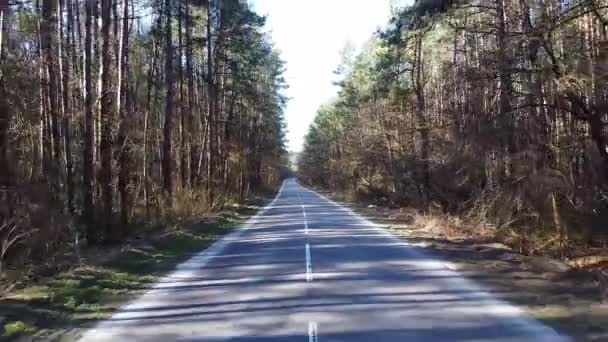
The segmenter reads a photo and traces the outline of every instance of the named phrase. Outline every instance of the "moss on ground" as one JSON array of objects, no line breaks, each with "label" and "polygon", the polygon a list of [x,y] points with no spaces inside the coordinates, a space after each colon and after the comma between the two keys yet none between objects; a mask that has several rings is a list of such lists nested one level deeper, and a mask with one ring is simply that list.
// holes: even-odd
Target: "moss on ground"
[{"label": "moss on ground", "polygon": [[2,336],[5,337],[9,338],[7,337],[17,336],[26,333],[32,332],[36,329],[30,325],[21,321],[13,321],[15,322],[11,322],[4,324],[4,331]]},{"label": "moss on ground", "polygon": [[242,223],[255,212],[255,208],[248,207],[234,212],[224,212],[211,219],[168,232],[138,246],[132,246],[102,264],[85,266],[60,274],[37,285],[18,290],[0,299],[0,319],[3,329],[0,340],[13,340],[20,337],[34,335],[44,339],[59,340],[64,332],[84,326],[108,315],[135,295],[146,289],[160,277],[171,270],[177,265],[205,248]]}]

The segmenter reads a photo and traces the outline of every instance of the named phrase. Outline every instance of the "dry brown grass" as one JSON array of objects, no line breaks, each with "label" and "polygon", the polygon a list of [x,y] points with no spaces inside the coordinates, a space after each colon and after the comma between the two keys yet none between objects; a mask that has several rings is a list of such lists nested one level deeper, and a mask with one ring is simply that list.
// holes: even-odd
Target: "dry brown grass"
[{"label": "dry brown grass", "polygon": [[451,215],[441,215],[417,212],[413,216],[414,219],[413,228],[419,230],[433,234],[437,236],[452,239],[467,239],[483,241],[493,238],[495,231],[496,230],[484,224],[467,221],[459,217]]},{"label": "dry brown grass", "polygon": [[[503,227],[499,230],[496,226],[486,225],[460,217],[439,213],[424,213],[417,209],[409,208],[393,209],[354,202],[349,202],[357,211],[402,237],[410,243],[431,253],[442,257],[463,274],[474,278],[497,296],[527,311],[528,314],[563,333],[582,341],[608,341],[608,306],[600,302],[601,298],[608,301],[608,278],[596,276],[598,269],[583,269],[569,267],[568,263],[545,255],[524,255],[519,253],[516,234],[517,228],[511,227]],[[345,196],[334,196],[339,200],[345,201]],[[499,241],[511,241],[511,247]],[[546,241],[545,237],[539,237],[537,241]],[[608,274],[605,269],[602,274]]]}]

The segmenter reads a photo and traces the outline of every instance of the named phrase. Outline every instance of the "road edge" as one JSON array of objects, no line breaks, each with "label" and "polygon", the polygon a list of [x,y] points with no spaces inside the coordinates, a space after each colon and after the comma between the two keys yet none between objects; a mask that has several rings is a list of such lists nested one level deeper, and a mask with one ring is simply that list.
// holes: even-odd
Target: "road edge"
[{"label": "road edge", "polygon": [[329,203],[354,216],[361,222],[368,225],[376,231],[390,239],[399,245],[407,247],[409,252],[419,257],[428,257],[436,263],[436,266],[458,275],[459,277],[448,280],[455,283],[458,282],[460,286],[469,287],[477,291],[488,299],[495,307],[502,309],[497,311],[489,311],[489,313],[500,315],[514,315],[511,319],[521,327],[532,332],[542,332],[550,336],[541,341],[562,342],[566,342],[573,341],[572,337],[568,336],[562,334],[554,328],[531,316],[522,308],[503,299],[497,297],[485,286],[468,278],[459,272],[458,267],[440,255],[434,254],[417,245],[409,243],[405,237],[398,236],[389,231],[372,221],[363,214],[356,212],[345,204],[341,204],[297,182],[303,189],[320,197]]},{"label": "road edge", "polygon": [[170,286],[172,280],[187,278],[195,274],[195,272],[191,270],[193,265],[199,268],[204,268],[212,259],[226,249],[233,241],[237,239],[248,229],[254,226],[262,215],[267,211],[272,208],[283,192],[286,181],[284,179],[279,190],[276,194],[271,202],[260,209],[244,223],[232,231],[187,260],[175,266],[175,268],[166,275],[159,277],[151,288],[131,299],[113,312],[112,314],[97,322],[92,326],[85,329],[77,340],[84,342],[94,337],[93,335],[97,333],[97,329],[101,328],[118,315],[135,306],[137,302],[153,295],[158,296],[153,292],[163,286]]}]

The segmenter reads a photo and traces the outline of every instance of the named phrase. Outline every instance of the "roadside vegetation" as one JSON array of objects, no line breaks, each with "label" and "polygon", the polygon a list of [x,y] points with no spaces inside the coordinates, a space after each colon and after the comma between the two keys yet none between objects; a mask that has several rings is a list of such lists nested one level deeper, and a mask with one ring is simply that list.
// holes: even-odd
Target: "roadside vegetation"
[{"label": "roadside vegetation", "polygon": [[347,46],[337,72],[340,89],[337,98],[320,108],[306,137],[303,151],[298,156],[299,179],[304,183],[330,192],[334,197],[347,202],[382,225],[431,254],[441,257],[467,276],[561,332],[583,341],[608,340],[608,115],[608,49],[608,12],[605,1],[547,1],[537,2],[504,0],[446,1],[419,0],[409,7],[395,7],[386,27],[373,36],[358,54]]},{"label": "roadside vegetation", "polygon": [[[262,192],[275,190],[286,170],[287,154],[284,148],[284,67],[268,33],[264,32],[264,18],[252,11],[246,2],[235,0],[218,1],[58,0],[22,1],[0,0],[0,298],[0,318],[8,335],[70,320],[73,314],[106,312],[106,298],[151,281],[157,273],[149,267],[168,266],[208,244],[225,224],[199,225],[200,230],[176,231],[157,241],[169,244],[134,253],[129,247],[133,241],[167,231],[170,227],[247,202]],[[43,286],[32,294],[22,293],[26,301],[22,321],[6,318],[20,307],[19,300],[6,308],[8,298],[15,302],[15,289],[43,281]],[[131,250],[105,264],[89,263],[92,254],[101,259],[118,248]],[[122,258],[127,264],[117,264]]]},{"label": "roadside vegetation", "polygon": [[79,265],[66,271],[40,280],[33,284],[23,284],[4,296],[0,300],[0,316],[2,320],[3,330],[0,340],[10,340],[26,336],[34,336],[43,340],[73,339],[97,320],[106,317],[126,301],[143,292],[160,277],[169,272],[179,263],[188,259],[242,223],[257,210],[257,206],[252,205],[220,212],[193,222],[177,225],[168,229],[151,231],[121,246],[109,248],[87,250]]},{"label": "roadside vegetation", "polygon": [[455,271],[480,285],[495,297],[507,301],[526,312],[530,316],[553,328],[561,334],[571,337],[575,341],[606,341],[608,337],[608,305],[599,301],[600,296],[595,275],[587,270],[569,266],[566,262],[546,255],[523,255],[516,250],[492,238],[490,229],[487,235],[475,231],[479,227],[469,227],[460,223],[457,218],[421,212],[412,208],[392,208],[371,204],[341,193],[325,193],[329,196],[347,205],[379,226],[402,238],[414,248],[444,263],[445,268]]},{"label": "roadside vegetation", "polygon": [[308,133],[298,166],[301,179],[306,183],[350,196],[354,201],[412,211],[437,221],[438,231],[501,242],[524,255],[548,254],[576,268],[592,268],[601,286],[608,287],[606,272],[601,270],[608,262],[608,115],[607,30],[608,14],[605,1],[551,1],[537,2],[502,0],[463,1],[431,1],[421,0],[408,7],[395,7],[386,27],[376,34],[358,54],[347,48],[337,71],[340,89],[337,98],[320,109]]}]

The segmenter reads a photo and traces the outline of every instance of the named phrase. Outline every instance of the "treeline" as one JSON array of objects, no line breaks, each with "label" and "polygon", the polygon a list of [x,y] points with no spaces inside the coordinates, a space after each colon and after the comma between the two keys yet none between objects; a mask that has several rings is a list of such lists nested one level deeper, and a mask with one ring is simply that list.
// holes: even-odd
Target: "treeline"
[{"label": "treeline", "polygon": [[50,0],[18,1],[0,0],[0,236],[2,265],[17,269],[69,253],[86,241],[88,245],[119,242],[141,223],[160,222],[165,217],[191,215],[220,207],[230,201],[239,202],[255,191],[276,186],[285,163],[283,120],[283,64],[263,28],[265,20],[251,10],[247,2],[238,0]]},{"label": "treeline", "polygon": [[600,244],[608,237],[608,2],[604,0],[561,1],[505,0],[446,1],[419,0],[409,7],[394,9],[390,23],[373,38],[358,56],[343,55],[345,62],[338,69],[341,76],[339,94],[336,100],[320,109],[306,139],[299,165],[301,177],[310,183],[391,205],[417,207],[422,210],[456,215],[497,228],[497,232],[510,235],[524,252],[534,252],[536,248],[554,248],[566,253],[569,247]]}]

